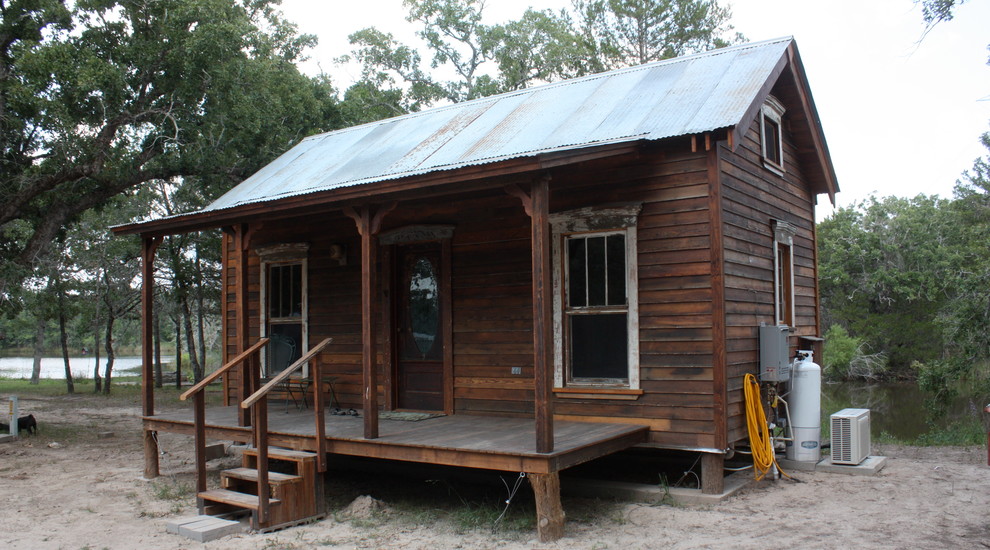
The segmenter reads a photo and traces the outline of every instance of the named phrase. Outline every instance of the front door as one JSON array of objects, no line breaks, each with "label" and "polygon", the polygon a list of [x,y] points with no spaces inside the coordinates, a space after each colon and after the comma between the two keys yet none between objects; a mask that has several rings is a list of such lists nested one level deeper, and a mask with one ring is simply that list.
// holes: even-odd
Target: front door
[{"label": "front door", "polygon": [[395,257],[396,276],[394,296],[395,364],[395,390],[396,404],[399,409],[442,411],[444,407],[444,300],[441,269],[441,247],[439,242],[397,246]]}]

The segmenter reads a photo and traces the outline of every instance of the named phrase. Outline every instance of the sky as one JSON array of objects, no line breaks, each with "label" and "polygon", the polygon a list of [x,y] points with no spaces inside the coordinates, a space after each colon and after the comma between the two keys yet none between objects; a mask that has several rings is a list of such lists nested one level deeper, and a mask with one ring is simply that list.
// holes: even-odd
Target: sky
[{"label": "sky", "polygon": [[[732,11],[732,25],[752,42],[793,35],[803,61],[839,182],[838,206],[846,206],[870,197],[932,195],[949,197],[962,172],[971,168],[975,159],[990,154],[979,142],[979,135],[990,130],[990,50],[990,0],[971,0],[957,9],[955,19],[937,25],[926,34],[920,6],[912,0],[737,0],[728,3]],[[353,4],[320,0],[283,0],[282,9],[287,19],[297,24],[301,32],[317,35],[320,42],[302,68],[309,74],[326,71],[341,90],[358,76],[358,67],[338,65],[334,59],[351,51],[346,35],[371,25],[395,35],[398,40],[415,46],[417,27],[407,22],[401,0],[361,0]],[[570,5],[570,0],[488,0],[484,13],[487,24],[519,18],[527,7],[558,10]],[[824,195],[819,200],[819,220],[833,211]]]}]

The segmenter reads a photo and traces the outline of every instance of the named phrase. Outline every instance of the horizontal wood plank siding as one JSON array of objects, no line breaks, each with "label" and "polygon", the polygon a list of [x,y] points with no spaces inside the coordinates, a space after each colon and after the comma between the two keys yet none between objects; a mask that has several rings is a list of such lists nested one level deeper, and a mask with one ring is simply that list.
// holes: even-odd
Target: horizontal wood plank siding
[{"label": "horizontal wood plank siding", "polygon": [[725,259],[728,443],[747,439],[742,387],[745,374],[758,372],[758,328],[760,323],[774,323],[773,220],[787,221],[797,228],[792,251],[794,263],[795,319],[798,335],[818,336],[814,234],[814,197],[802,175],[795,148],[788,132],[784,132],[784,175],[780,176],[764,167],[761,155],[759,126],[757,121],[734,151],[720,148]]},{"label": "horizontal wood plank siding", "polygon": [[[552,170],[550,212],[614,203],[642,202],[637,228],[638,254],[641,395],[594,399],[578,394],[557,394],[554,413],[565,419],[647,424],[651,427],[648,442],[661,447],[714,449],[745,438],[741,388],[743,374],[755,371],[758,354],[757,326],[773,317],[772,219],[787,220],[798,228],[794,246],[796,314],[800,334],[817,334],[817,313],[812,198],[801,176],[792,142],[785,142],[785,174],[782,178],[765,169],[759,156],[758,133],[754,127],[733,153],[722,144],[718,148],[721,183],[720,217],[711,217],[708,153],[692,150],[687,140],[670,140],[663,148],[647,147],[634,159],[605,159]],[[451,248],[451,295],[454,413],[532,417],[534,389],[529,218],[518,199],[502,191],[507,182],[528,190],[530,179],[511,175],[489,189],[479,189],[443,198],[405,199],[383,219],[382,231],[413,225],[438,224],[454,226]],[[256,247],[280,243],[308,243],[309,343],[332,337],[334,343],[321,357],[324,373],[335,377],[334,388],[338,407],[359,407],[361,400],[360,240],[353,222],[336,209],[305,218],[283,219],[255,225],[248,254],[249,343],[259,338],[261,277]],[[226,355],[237,354],[235,286],[239,254],[233,238],[225,238],[224,338]],[[729,422],[718,427],[717,400],[716,338],[713,311],[724,309],[724,352],[726,387],[724,409]],[[712,219],[721,219],[724,308],[714,306],[719,293],[713,288]],[[346,265],[338,265],[328,257],[332,244],[346,247]],[[378,349],[380,365],[386,359],[387,332],[383,326]],[[235,396],[239,380],[231,374],[229,395]],[[388,369],[382,369],[380,392],[387,386]],[[388,306],[384,287],[379,294],[380,306]],[[381,310],[375,320],[382,327]]]}]

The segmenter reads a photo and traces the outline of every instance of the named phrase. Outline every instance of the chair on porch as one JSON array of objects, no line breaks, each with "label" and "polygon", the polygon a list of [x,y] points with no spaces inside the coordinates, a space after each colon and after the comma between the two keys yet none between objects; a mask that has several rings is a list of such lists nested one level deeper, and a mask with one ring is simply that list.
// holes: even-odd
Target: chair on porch
[{"label": "chair on porch", "polygon": [[[269,375],[276,375],[291,365],[295,357],[296,343],[290,336],[275,333],[270,336],[270,367]],[[279,385],[279,390],[285,394],[285,412],[287,413],[290,399],[297,409],[308,408],[307,392],[313,382],[308,378],[290,376]],[[297,396],[301,397],[302,407],[300,407],[300,400]]]}]

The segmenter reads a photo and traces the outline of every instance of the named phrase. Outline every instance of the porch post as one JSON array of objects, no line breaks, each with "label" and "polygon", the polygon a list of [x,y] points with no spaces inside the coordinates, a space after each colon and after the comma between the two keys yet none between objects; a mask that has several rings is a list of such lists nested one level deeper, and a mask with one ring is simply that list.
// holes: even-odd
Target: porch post
[{"label": "porch post", "polygon": [[[144,416],[154,416],[153,347],[153,337],[154,261],[157,250],[163,239],[162,237],[143,237],[142,242],[142,291],[141,295],[142,307],[141,337],[142,343],[142,412]],[[149,430],[143,430],[145,463],[144,476],[148,480],[159,476],[158,448],[156,436],[157,432]]]},{"label": "porch post", "polygon": [[[235,240],[235,245],[237,252],[237,262],[235,284],[235,304],[236,342],[238,353],[243,352],[249,345],[248,335],[249,329],[248,260],[248,228],[247,224],[236,225]],[[253,392],[253,377],[252,360],[243,361],[239,368],[240,380],[238,387],[238,404],[246,400]],[[238,406],[238,426],[251,426],[251,410]]]},{"label": "porch post", "polygon": [[386,214],[396,207],[396,202],[380,207],[374,215],[370,207],[366,206],[356,210],[350,207],[344,208],[344,213],[354,220],[361,238],[362,252],[361,256],[362,276],[361,289],[362,295],[362,360],[364,435],[365,439],[377,439],[379,434],[378,412],[377,341],[376,325],[374,317],[374,307],[376,299],[377,281],[376,261],[378,256],[378,235],[382,220]]},{"label": "porch post", "polygon": [[549,176],[545,176],[533,183],[531,191],[532,272],[535,397],[534,401],[536,428],[536,449],[538,453],[548,453],[554,450],[553,407],[551,393],[553,376],[551,355],[552,345],[552,274],[549,217]]}]

